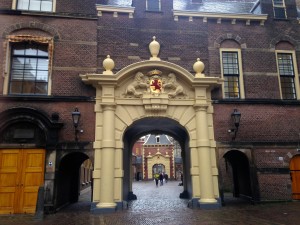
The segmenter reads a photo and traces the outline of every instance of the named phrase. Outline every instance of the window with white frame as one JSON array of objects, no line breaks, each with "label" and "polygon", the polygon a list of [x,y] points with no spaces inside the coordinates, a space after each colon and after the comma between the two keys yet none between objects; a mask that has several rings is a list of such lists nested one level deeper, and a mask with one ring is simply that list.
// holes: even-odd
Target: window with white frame
[{"label": "window with white frame", "polygon": [[37,11],[48,12],[52,12],[53,10],[53,4],[54,0],[17,0],[16,9],[19,10]]},{"label": "window with white frame", "polygon": [[274,14],[274,18],[281,19],[286,19],[287,15],[286,17],[286,10],[285,1],[283,0],[273,0],[273,6]]},{"label": "window with white frame", "polygon": [[283,51],[277,51],[276,55],[277,61],[277,65],[279,78],[279,82],[281,94],[281,98],[286,100],[290,100],[297,99],[298,80],[296,75],[297,71],[295,65],[295,57],[293,52]]},{"label": "window with white frame", "polygon": [[223,94],[224,98],[231,99],[239,99],[244,98],[244,94],[243,79],[241,67],[240,50],[228,49],[221,49],[221,57],[222,71],[222,75],[224,79],[223,90]]},{"label": "window with white frame", "polygon": [[146,0],[146,10],[149,11],[161,11],[161,0]]},{"label": "window with white frame", "polygon": [[18,43],[12,43],[11,50],[11,60],[8,94],[27,95],[48,95],[48,79],[49,81],[48,72],[49,62],[48,45],[28,42],[22,42]]}]

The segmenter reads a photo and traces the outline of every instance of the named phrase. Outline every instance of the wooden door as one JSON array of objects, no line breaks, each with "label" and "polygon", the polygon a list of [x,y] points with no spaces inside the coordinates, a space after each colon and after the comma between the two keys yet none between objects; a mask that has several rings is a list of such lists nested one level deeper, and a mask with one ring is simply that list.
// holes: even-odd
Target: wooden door
[{"label": "wooden door", "polygon": [[44,170],[45,150],[39,149],[29,149],[17,150],[0,150],[0,214],[27,213],[34,213],[36,208],[37,196],[39,186],[43,184],[44,180]]},{"label": "wooden door", "polygon": [[300,155],[298,155],[293,158],[292,159],[290,165],[290,172],[292,184],[292,198],[295,200],[300,200]]},{"label": "wooden door", "polygon": [[19,167],[21,159],[21,150],[0,150],[0,213],[3,214],[7,214],[14,213],[15,211],[15,206],[17,202],[18,198],[18,193]]}]

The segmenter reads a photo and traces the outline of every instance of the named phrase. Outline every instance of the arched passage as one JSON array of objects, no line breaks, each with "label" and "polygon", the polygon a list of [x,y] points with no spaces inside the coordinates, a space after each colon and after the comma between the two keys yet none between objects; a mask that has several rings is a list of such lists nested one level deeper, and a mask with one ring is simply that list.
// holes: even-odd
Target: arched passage
[{"label": "arched passage", "polygon": [[211,98],[211,91],[222,84],[223,80],[217,77],[207,77],[199,71],[194,75],[178,65],[155,58],[126,66],[115,74],[109,68],[115,64],[109,56],[103,63],[107,69],[103,74],[88,74],[80,75],[83,82],[93,85],[96,89],[95,118],[95,139],[94,146],[95,154],[93,178],[93,202],[91,211],[95,213],[102,212],[112,212],[124,206],[123,202],[130,197],[135,197],[131,192],[130,181],[131,149],[136,140],[143,135],[157,132],[172,136],[179,142],[183,151],[184,177],[184,192],[181,197],[187,196],[191,199],[193,207],[208,208],[219,207],[218,169],[217,170],[213,122],[213,108]]},{"label": "arched passage", "polygon": [[181,195],[181,197],[188,198],[192,195],[192,189],[190,172],[188,168],[190,168],[190,151],[188,145],[189,141],[189,137],[187,132],[185,128],[176,121],[168,118],[160,117],[152,118],[146,118],[136,121],[126,130],[123,141],[124,142],[123,163],[124,170],[123,187],[123,195],[125,200],[131,200],[137,198],[132,191],[132,180],[130,176],[131,171],[132,148],[136,140],[143,135],[150,133],[155,134],[160,134],[162,133],[167,134],[173,137],[178,141],[182,148],[183,158],[183,167],[184,177],[186,177],[184,184],[184,191]]},{"label": "arched passage", "polygon": [[250,174],[249,161],[246,155],[243,153],[239,151],[235,150],[232,150],[228,152],[223,156],[223,160],[225,160],[225,169],[224,174],[222,174],[223,179],[224,183],[227,178],[227,187],[224,188],[228,191],[232,192],[233,196],[239,198],[239,197],[243,197],[248,199],[252,199],[251,183]]},{"label": "arched passage", "polygon": [[78,201],[80,190],[80,168],[82,164],[85,160],[89,158],[87,155],[79,152],[73,152],[75,153],[70,153],[64,156],[60,161],[57,173],[57,197],[56,208],[60,208],[68,204],[73,203]]}]

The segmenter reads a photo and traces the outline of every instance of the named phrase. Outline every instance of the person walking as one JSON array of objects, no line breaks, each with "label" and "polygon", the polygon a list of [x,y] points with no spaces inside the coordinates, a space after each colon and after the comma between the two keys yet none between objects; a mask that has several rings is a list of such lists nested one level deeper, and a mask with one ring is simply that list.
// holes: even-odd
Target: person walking
[{"label": "person walking", "polygon": [[165,173],[164,175],[165,183],[169,182],[168,181],[168,174]]},{"label": "person walking", "polygon": [[158,186],[158,181],[160,176],[157,172],[156,174],[155,172],[154,177],[156,185],[157,188]]},{"label": "person walking", "polygon": [[180,174],[181,183],[179,183],[179,186],[183,186],[183,173],[181,171]]},{"label": "person walking", "polygon": [[159,178],[161,187],[163,185],[163,181],[164,177],[162,173],[160,173]]}]

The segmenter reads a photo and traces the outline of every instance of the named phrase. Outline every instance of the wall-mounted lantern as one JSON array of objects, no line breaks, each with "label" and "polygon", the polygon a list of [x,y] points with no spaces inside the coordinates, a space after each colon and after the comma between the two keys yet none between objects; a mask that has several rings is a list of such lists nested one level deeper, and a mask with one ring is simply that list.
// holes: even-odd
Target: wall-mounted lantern
[{"label": "wall-mounted lantern", "polygon": [[78,109],[79,108],[75,108],[75,109],[72,113],[73,125],[75,129],[75,140],[77,143],[78,139],[78,135],[79,131],[78,127],[81,115],[81,114]]},{"label": "wall-mounted lantern", "polygon": [[235,127],[236,128],[232,129],[228,130],[228,131],[232,136],[232,140],[235,140],[238,130],[240,122],[241,117],[241,113],[237,111],[239,110],[235,109],[234,110],[232,114],[231,113],[231,118]]}]

